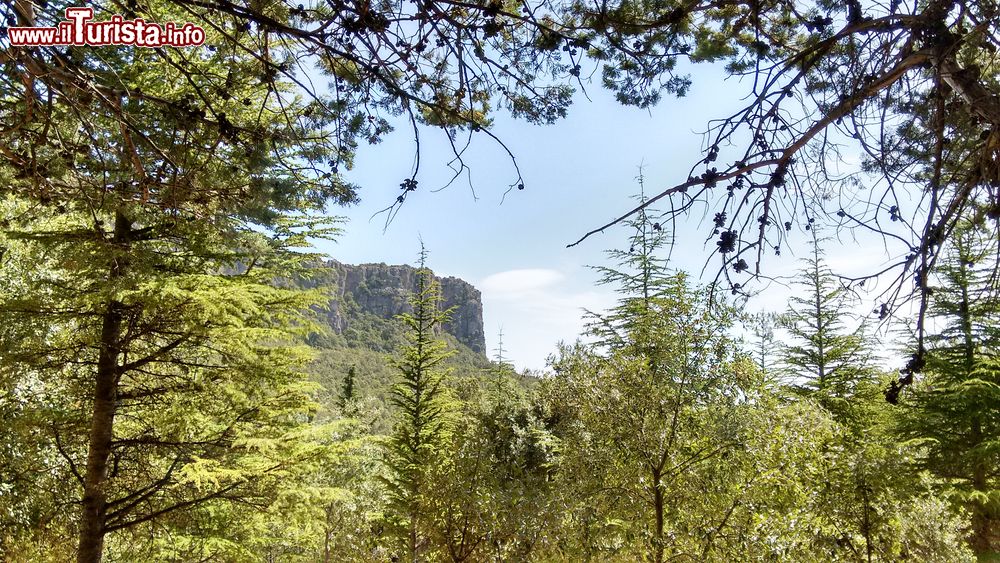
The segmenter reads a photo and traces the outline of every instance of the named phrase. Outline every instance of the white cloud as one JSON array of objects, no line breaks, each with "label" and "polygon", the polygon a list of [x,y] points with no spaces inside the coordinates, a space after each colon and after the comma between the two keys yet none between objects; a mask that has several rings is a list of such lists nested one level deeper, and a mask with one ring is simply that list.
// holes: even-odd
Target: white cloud
[{"label": "white cloud", "polygon": [[585,323],[583,310],[602,311],[613,305],[616,297],[612,291],[602,292],[555,269],[516,269],[497,273],[486,277],[477,284],[483,294],[487,344],[491,357],[497,345],[498,333],[502,326],[505,356],[519,368],[527,367],[537,369],[544,367],[545,358],[554,352],[558,340],[572,341],[581,334]]},{"label": "white cloud", "polygon": [[488,293],[496,298],[515,297],[521,294],[542,290],[550,287],[562,281],[566,277],[560,272],[553,269],[515,269],[489,275],[480,282],[479,287],[484,293]]}]

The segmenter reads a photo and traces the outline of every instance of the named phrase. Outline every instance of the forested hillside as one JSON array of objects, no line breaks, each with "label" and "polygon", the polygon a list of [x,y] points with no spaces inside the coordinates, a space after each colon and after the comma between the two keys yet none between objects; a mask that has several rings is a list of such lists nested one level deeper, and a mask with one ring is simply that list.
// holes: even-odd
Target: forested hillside
[{"label": "forested hillside", "polygon": [[[317,266],[318,273],[309,274],[302,287],[320,288],[330,298],[318,315],[325,330],[310,335],[307,341],[317,355],[308,368],[311,378],[322,386],[317,399],[328,413],[345,400],[344,386],[348,378],[352,378],[350,398],[376,403],[385,403],[396,375],[391,363],[392,354],[406,343],[406,326],[397,316],[412,311],[409,301],[418,281],[419,269],[404,265],[369,264],[356,266],[329,261]],[[440,307],[451,311],[448,322],[441,325],[436,333],[455,352],[446,363],[458,372],[476,378],[491,367],[485,352],[481,298],[479,291],[459,278],[434,278],[442,288]],[[378,431],[387,431],[390,426],[389,408],[380,408],[376,414]]]},{"label": "forested hillside", "polygon": [[[299,284],[307,288],[322,287],[330,296],[325,312],[325,322],[333,332],[343,338],[330,341],[353,347],[364,347],[392,352],[401,340],[400,331],[390,329],[383,321],[392,321],[399,315],[410,310],[409,296],[417,288],[417,269],[412,266],[376,264],[350,265],[331,260],[320,264]],[[450,319],[440,328],[474,353],[486,354],[482,299],[479,291],[467,282],[454,277],[436,278],[442,289],[441,307],[451,310]]]}]

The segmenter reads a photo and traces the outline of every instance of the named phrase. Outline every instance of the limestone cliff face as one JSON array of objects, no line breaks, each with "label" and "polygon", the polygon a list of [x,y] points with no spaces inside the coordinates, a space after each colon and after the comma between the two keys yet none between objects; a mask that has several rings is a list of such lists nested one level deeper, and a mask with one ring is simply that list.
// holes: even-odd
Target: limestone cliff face
[{"label": "limestone cliff face", "polygon": [[[417,287],[417,270],[413,266],[377,264],[350,265],[331,260],[326,265],[334,274],[333,284],[335,293],[331,298],[329,318],[330,324],[335,331],[342,332],[349,326],[350,317],[345,310],[351,302],[362,312],[388,319],[410,310],[408,297]],[[481,292],[466,281],[454,277],[437,278],[440,284],[444,309],[454,307],[450,321],[442,328],[475,352],[485,353],[485,345]]]}]

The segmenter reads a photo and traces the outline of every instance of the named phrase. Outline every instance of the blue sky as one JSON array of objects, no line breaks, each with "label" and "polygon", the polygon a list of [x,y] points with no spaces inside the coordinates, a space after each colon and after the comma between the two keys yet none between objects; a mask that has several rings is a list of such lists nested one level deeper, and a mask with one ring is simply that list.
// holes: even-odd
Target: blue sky
[{"label": "blue sky", "polygon": [[[471,184],[464,178],[445,189],[432,194],[450,178],[450,150],[442,132],[422,130],[419,186],[387,227],[384,215],[371,216],[391,203],[400,192],[399,183],[411,173],[414,147],[411,131],[401,127],[378,146],[362,146],[349,179],[360,186],[361,204],[347,208],[331,208],[329,212],[348,218],[344,233],[335,243],[324,243],[319,248],[342,262],[414,263],[421,238],[430,251],[429,264],[438,274],[456,276],[471,282],[483,292],[487,348],[492,354],[502,327],[506,357],[519,368],[541,369],[558,340],[574,340],[583,326],[583,309],[600,310],[614,304],[613,288],[594,286],[597,276],[587,265],[605,264],[604,249],[621,246],[626,237],[624,229],[611,230],[570,249],[566,244],[628,209],[639,188],[636,179],[641,164],[648,194],[685,180],[692,164],[700,157],[703,132],[709,120],[726,115],[739,107],[748,88],[734,79],[725,80],[721,68],[705,65],[695,69],[693,86],[685,98],[667,98],[650,111],[621,106],[597,85],[588,87],[589,100],[579,93],[567,118],[550,126],[535,126],[498,115],[494,132],[515,154],[526,188],[510,192],[501,205],[502,196],[516,176],[510,160],[502,148],[483,134],[476,138],[465,159],[471,170]],[[678,230],[672,265],[699,274],[714,242],[704,243],[710,230],[700,215],[692,215]],[[852,255],[830,253],[830,259],[854,266],[880,263],[886,256],[876,248],[858,254],[856,246]],[[788,288],[773,287],[749,304],[750,309],[782,309]],[[799,266],[793,255],[773,265],[776,273],[789,273]],[[713,277],[717,263],[712,262],[705,274]]]}]

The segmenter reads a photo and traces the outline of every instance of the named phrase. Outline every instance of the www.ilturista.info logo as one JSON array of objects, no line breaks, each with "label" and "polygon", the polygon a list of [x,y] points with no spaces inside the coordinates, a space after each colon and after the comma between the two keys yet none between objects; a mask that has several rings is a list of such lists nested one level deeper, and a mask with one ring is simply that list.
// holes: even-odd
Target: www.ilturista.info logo
[{"label": "www.ilturista.info logo", "polygon": [[150,48],[167,46],[180,47],[203,45],[205,39],[204,28],[188,23],[181,24],[169,23],[161,25],[140,19],[127,20],[117,14],[105,21],[93,21],[93,8],[74,7],[65,10],[66,20],[58,23],[56,27],[9,27],[7,31],[11,46],[54,46],[69,45],[82,46],[131,45]]}]

